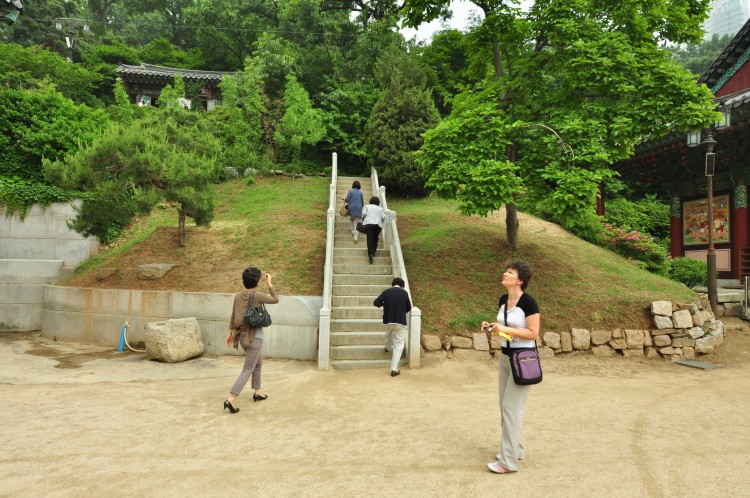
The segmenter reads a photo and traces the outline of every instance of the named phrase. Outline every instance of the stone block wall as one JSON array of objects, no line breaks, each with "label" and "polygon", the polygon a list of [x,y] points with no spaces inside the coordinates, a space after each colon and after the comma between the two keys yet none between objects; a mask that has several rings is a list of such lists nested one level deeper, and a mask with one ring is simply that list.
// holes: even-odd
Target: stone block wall
[{"label": "stone block wall", "polygon": [[17,214],[10,215],[0,209],[0,332],[40,330],[42,322],[42,308],[43,288],[45,284],[57,282],[72,274],[77,264],[96,254],[99,244],[96,238],[83,236],[68,228],[67,221],[76,215],[75,207],[80,205],[80,200],[72,203],[55,203],[45,208],[38,205],[31,207],[22,221]]},{"label": "stone block wall", "polygon": [[[698,355],[711,353],[724,342],[724,324],[716,319],[705,301],[694,303],[673,303],[669,301],[657,301],[650,304],[651,328],[643,330],[623,328],[590,330],[578,328],[560,332],[541,331],[537,343],[541,356],[550,357],[560,353],[585,352],[604,357],[619,355],[628,357],[665,358],[675,361],[681,359],[695,359]],[[483,333],[474,333],[471,337],[453,336],[442,339],[434,335],[422,335],[423,351],[436,351],[442,349],[451,351],[454,357],[463,359],[484,358],[501,348],[501,338]]]}]

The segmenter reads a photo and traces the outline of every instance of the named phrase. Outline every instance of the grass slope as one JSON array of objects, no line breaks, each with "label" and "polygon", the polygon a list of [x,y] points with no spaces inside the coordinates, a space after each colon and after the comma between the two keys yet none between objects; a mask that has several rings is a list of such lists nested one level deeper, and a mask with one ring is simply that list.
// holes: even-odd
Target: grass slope
[{"label": "grass slope", "polygon": [[[329,179],[258,178],[253,186],[241,179],[217,185],[218,201],[215,221],[210,229],[188,227],[186,247],[177,248],[176,211],[171,205],[158,208],[148,217],[138,219],[118,243],[81,265],[67,286],[213,292],[235,292],[240,286],[240,275],[245,266],[254,265],[273,274],[279,293],[290,295],[321,295],[322,289],[327,199]],[[512,256],[505,239],[504,213],[488,218],[459,216],[453,202],[432,198],[413,200],[391,199],[388,207],[398,212],[399,229],[414,302],[423,312],[423,332],[444,335],[474,332],[482,319],[494,319],[498,299],[503,292],[500,282],[504,260]],[[528,289],[541,305],[543,330],[568,330],[572,327],[589,328],[645,328],[649,319],[645,311],[651,300],[687,301],[695,299],[695,294],[682,285],[644,271],[625,259],[580,240],[554,225],[528,215],[519,214],[520,223],[518,256],[533,264],[536,273]],[[136,265],[159,262],[179,265],[161,280],[146,281],[137,279]],[[117,268],[117,273],[101,281],[96,278],[98,268]]]}]

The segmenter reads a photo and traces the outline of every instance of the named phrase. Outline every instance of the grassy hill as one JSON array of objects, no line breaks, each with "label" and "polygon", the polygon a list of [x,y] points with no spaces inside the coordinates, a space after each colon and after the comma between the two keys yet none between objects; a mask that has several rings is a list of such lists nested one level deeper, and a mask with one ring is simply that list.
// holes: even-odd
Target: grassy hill
[{"label": "grassy hill", "polygon": [[[176,212],[172,206],[160,206],[148,217],[138,219],[116,243],[82,265],[65,285],[87,287],[214,292],[234,292],[241,287],[240,273],[246,266],[255,265],[272,274],[279,293],[290,295],[322,295],[328,179],[258,178],[254,185],[239,179],[218,185],[217,215],[210,229],[188,226],[186,248],[177,247]],[[512,256],[505,239],[504,213],[488,218],[460,216],[453,202],[433,198],[413,200],[389,199],[389,207],[398,213],[400,235],[414,302],[423,312],[423,332],[443,335],[476,331],[478,322],[496,316],[498,297],[504,292],[500,282],[504,261]],[[532,263],[535,273],[527,291],[537,299],[542,310],[542,330],[568,330],[572,327],[589,328],[642,328],[647,326],[646,308],[651,300],[687,301],[697,296],[683,285],[642,270],[624,258],[580,240],[554,225],[520,212],[519,246],[516,255]],[[144,281],[137,279],[136,266],[145,263],[173,263],[179,265],[162,280]],[[98,268],[117,268],[117,273],[101,281],[96,278]]]}]

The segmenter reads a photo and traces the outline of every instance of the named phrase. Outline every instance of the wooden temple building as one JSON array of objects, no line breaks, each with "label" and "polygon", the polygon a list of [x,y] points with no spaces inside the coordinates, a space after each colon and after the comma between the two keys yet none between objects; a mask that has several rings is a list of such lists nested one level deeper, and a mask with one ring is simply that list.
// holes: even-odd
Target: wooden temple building
[{"label": "wooden temple building", "polygon": [[142,105],[154,105],[158,99],[163,87],[174,84],[174,75],[181,74],[187,86],[196,83],[200,83],[200,94],[189,96],[186,103],[189,107],[195,109],[198,104],[200,109],[210,111],[220,104],[220,98],[219,85],[224,75],[231,75],[231,72],[193,70],[144,64],[137,66],[120,64],[116,71],[128,95],[134,103]]},{"label": "wooden temple building", "polygon": [[[716,160],[713,181],[713,227],[718,277],[722,279],[741,279],[750,274],[750,220],[748,216],[747,183],[750,178],[750,61],[750,21],[748,21],[720,55],[698,80],[698,84],[706,84],[714,93],[718,111],[729,111],[729,126],[722,130],[714,130]],[[703,146],[688,147],[686,133],[674,132],[659,139],[645,141],[637,146],[634,156],[613,166],[626,181],[637,183],[648,191],[670,199],[671,239],[671,256],[682,256],[706,260],[708,246],[706,151]]]}]

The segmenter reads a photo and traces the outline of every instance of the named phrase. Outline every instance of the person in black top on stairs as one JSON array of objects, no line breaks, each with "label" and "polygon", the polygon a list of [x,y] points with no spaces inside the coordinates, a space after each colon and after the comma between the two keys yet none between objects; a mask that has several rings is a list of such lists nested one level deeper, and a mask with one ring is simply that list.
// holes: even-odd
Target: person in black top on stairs
[{"label": "person in black top on stairs", "polygon": [[404,290],[405,284],[403,279],[397,277],[393,279],[391,288],[384,291],[374,300],[374,306],[379,307],[383,307],[383,322],[386,326],[385,345],[385,351],[392,350],[391,371],[391,377],[399,376],[398,364],[404,348],[404,343],[407,326],[407,314],[412,308],[408,292]]}]

